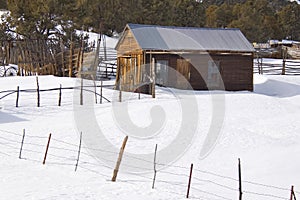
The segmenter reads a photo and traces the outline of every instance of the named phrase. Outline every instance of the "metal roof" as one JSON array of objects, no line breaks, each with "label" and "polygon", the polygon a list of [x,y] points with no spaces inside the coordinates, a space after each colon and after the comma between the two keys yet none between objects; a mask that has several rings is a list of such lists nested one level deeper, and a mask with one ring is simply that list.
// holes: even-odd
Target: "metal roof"
[{"label": "metal roof", "polygon": [[173,51],[189,50],[212,51],[224,51],[247,52],[253,52],[254,50],[253,46],[249,42],[239,29],[209,28],[183,27],[160,26],[152,25],[128,24],[125,29],[125,32],[129,28],[132,32],[136,40],[140,46],[144,50],[160,50]]}]

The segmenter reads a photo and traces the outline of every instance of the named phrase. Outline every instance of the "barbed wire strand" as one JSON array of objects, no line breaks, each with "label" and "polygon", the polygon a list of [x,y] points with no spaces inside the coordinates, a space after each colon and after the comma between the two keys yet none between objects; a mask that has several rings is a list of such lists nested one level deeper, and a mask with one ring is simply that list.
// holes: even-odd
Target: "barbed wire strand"
[{"label": "barbed wire strand", "polygon": [[192,186],[191,185],[191,190],[193,190],[206,194],[216,197],[227,200],[232,200],[232,199],[219,195],[209,192],[201,190]]},{"label": "barbed wire strand", "polygon": [[[59,147],[51,146],[51,149],[62,150],[76,153],[78,152],[78,150],[72,149],[63,148]],[[26,144],[27,144],[27,143],[26,142]],[[82,153],[82,152],[81,151],[81,153]]]},{"label": "barbed wire strand", "polygon": [[107,174],[103,174],[98,171],[87,168],[80,165],[78,165],[78,167],[88,171],[92,172],[96,174],[99,174],[104,177],[110,178]]},{"label": "barbed wire strand", "polygon": [[19,144],[21,143],[14,140],[8,139],[1,136],[0,135],[0,139],[5,140],[3,141],[9,142],[15,144]]},{"label": "barbed wire strand", "polygon": [[23,146],[24,145],[26,145],[40,147],[45,147],[45,145],[42,145],[30,142],[24,142]]},{"label": "barbed wire strand", "polygon": [[[215,182],[207,179],[200,179],[196,177],[193,177],[193,180],[196,180],[202,182],[210,183],[214,185],[216,185],[223,188],[233,191],[239,191],[238,189],[234,188],[221,184]],[[193,183],[196,184],[198,183]]]},{"label": "barbed wire strand", "polygon": [[65,156],[56,155],[52,153],[48,153],[48,156],[52,156],[51,157],[63,159],[71,161],[75,161],[78,159],[74,158],[70,158]]},{"label": "barbed wire strand", "polygon": [[40,154],[44,154],[44,152],[41,152],[29,149],[23,147],[22,152],[28,152]]},{"label": "barbed wire strand", "polygon": [[51,139],[57,142],[58,142],[72,146],[78,147],[78,144],[74,144],[67,142],[54,138]]},{"label": "barbed wire strand", "polygon": [[287,191],[292,191],[289,189],[280,187],[269,185],[259,183],[248,181],[242,181],[242,182],[254,185],[266,187],[280,190]]},{"label": "barbed wire strand", "polygon": [[248,194],[250,194],[258,196],[270,197],[279,199],[288,200],[290,199],[288,198],[282,197],[270,194],[259,193],[255,192],[247,191],[243,191],[243,193]]},{"label": "barbed wire strand", "polygon": [[12,134],[18,136],[22,136],[22,134],[17,133],[13,132],[0,129],[0,133],[1,132]]},{"label": "barbed wire strand", "polygon": [[0,150],[0,154],[7,155],[5,156],[10,156],[10,157],[12,156],[4,152],[1,152]]},{"label": "barbed wire strand", "polygon": [[2,145],[7,147],[11,149],[18,150],[18,148],[9,144],[5,143],[1,143],[0,141],[0,145]]}]

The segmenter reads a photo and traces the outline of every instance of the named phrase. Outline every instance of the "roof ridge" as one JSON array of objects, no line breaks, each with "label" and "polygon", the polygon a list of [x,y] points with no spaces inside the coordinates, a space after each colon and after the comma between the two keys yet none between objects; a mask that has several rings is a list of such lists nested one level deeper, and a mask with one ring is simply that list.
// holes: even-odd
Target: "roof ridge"
[{"label": "roof ridge", "polygon": [[129,23],[127,25],[131,28],[133,29],[134,28],[152,27],[154,28],[156,27],[160,28],[173,29],[188,29],[205,30],[241,30],[238,28],[221,28],[205,27],[195,27],[185,26],[187,27],[181,26],[169,26],[157,25],[143,24],[139,24]]}]

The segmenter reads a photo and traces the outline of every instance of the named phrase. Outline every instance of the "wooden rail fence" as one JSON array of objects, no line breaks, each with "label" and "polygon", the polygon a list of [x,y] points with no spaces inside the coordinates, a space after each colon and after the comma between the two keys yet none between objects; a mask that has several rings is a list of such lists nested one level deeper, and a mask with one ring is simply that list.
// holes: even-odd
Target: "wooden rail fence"
[{"label": "wooden rail fence", "polygon": [[289,60],[283,59],[281,63],[273,63],[264,61],[262,58],[258,58],[254,63],[254,73],[262,74],[277,75],[300,75],[300,61],[296,60]]}]

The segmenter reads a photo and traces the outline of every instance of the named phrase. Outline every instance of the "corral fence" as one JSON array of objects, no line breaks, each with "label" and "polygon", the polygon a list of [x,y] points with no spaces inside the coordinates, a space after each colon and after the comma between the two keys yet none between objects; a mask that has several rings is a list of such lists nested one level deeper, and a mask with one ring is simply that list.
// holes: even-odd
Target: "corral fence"
[{"label": "corral fence", "polygon": [[[106,46],[105,38],[103,38],[103,46],[100,41],[97,44],[93,43],[88,43],[88,41],[82,37],[76,41],[69,41],[69,43],[64,42],[62,39],[28,39],[0,40],[0,77],[15,75],[25,76],[42,75],[53,75],[67,77],[65,76],[74,77],[81,77],[80,74],[88,74],[92,72],[96,72],[96,80],[108,80],[116,77],[117,65],[116,66],[117,54],[115,49]],[[12,64],[18,67],[11,67]]]},{"label": "corral fence", "polygon": [[273,63],[269,61],[262,58],[256,58],[254,62],[254,73],[262,74],[275,75],[300,75],[300,60],[292,60],[282,59],[282,61],[281,62],[277,62],[279,61]]},{"label": "corral fence", "polygon": [[[96,60],[97,54],[95,54],[95,49],[92,49],[86,39],[83,35],[79,38],[69,41],[65,41],[59,38],[55,38],[47,39],[43,38],[29,39],[22,39],[0,40],[0,66],[8,66],[13,64],[18,66],[17,74],[21,76],[44,75],[53,75],[67,77],[73,77],[78,76],[79,72],[83,71],[83,68],[92,68],[96,70],[97,62],[88,63],[89,66],[84,65],[84,60],[92,56],[92,61]],[[2,73],[0,76],[7,76],[7,73]]]}]

